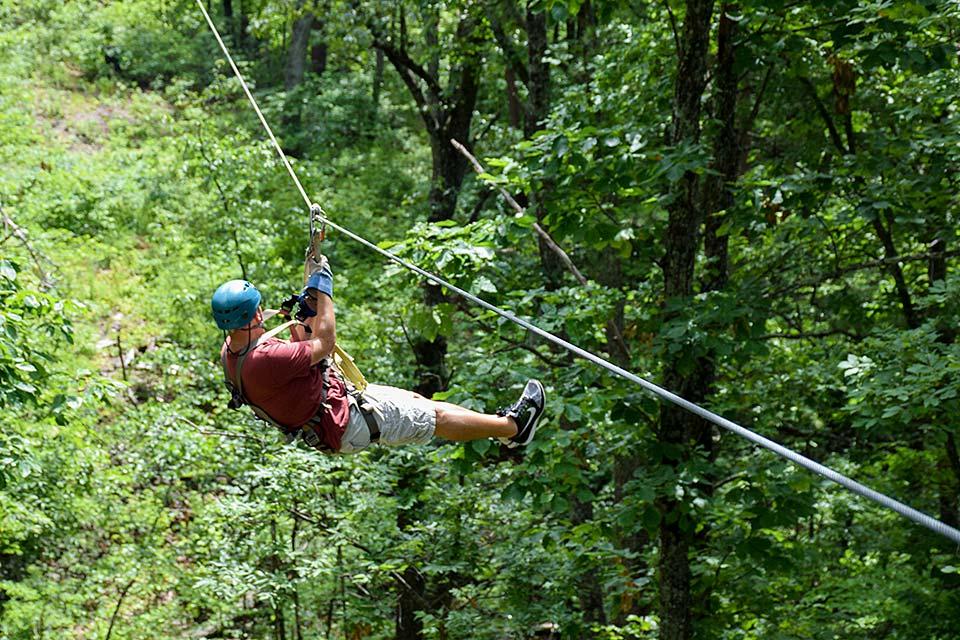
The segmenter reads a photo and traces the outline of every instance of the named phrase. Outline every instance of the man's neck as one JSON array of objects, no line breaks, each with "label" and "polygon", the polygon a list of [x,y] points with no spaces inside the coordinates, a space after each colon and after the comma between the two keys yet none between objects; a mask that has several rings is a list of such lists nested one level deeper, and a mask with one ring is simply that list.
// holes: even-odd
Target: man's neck
[{"label": "man's neck", "polygon": [[233,352],[239,351],[258,339],[265,333],[265,329],[261,327],[257,327],[250,329],[237,329],[229,333],[230,341],[230,347]]}]

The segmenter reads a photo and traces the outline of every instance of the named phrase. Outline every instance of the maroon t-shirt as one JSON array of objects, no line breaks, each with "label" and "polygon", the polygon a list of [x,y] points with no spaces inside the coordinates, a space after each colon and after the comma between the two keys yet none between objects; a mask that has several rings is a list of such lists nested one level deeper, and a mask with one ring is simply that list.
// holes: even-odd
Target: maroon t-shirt
[{"label": "maroon t-shirt", "polygon": [[[312,345],[309,341],[291,342],[271,337],[246,355],[242,369],[244,397],[253,404],[261,408],[282,426],[291,427],[303,425],[319,412],[321,401],[322,372],[320,366],[311,366]],[[342,437],[349,418],[349,407],[345,385],[338,375],[330,371],[326,396],[328,408],[324,410],[318,435],[334,451],[339,451]],[[231,380],[236,380],[236,364],[239,358],[227,351],[226,364]]]}]

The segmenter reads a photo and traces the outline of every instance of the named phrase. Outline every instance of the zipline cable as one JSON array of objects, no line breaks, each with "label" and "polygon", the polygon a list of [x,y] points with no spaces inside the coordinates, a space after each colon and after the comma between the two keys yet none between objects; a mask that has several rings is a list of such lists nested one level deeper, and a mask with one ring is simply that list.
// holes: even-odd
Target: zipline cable
[{"label": "zipline cable", "polygon": [[955,542],[960,545],[960,531],[891,497],[870,488],[838,472],[704,408],[604,359],[470,293],[375,244],[331,220],[319,206],[310,201],[277,141],[201,1],[196,0],[223,51],[295,184],[311,212],[319,211],[323,217],[323,222],[359,243],[435,284],[442,286],[486,309],[575,354],[720,427],[738,435],[802,467],[836,483],[852,492],[891,510]]},{"label": "zipline cable", "polygon": [[681,397],[655,384],[545,330],[464,290],[376,245],[327,218],[327,224],[374,251],[435,283],[443,286],[484,308],[591,362],[600,366],[689,411],[714,424],[739,435],[787,459],[844,487],[853,492],[890,509],[960,544],[960,531],[913,508],[855,481],[848,477]]}]

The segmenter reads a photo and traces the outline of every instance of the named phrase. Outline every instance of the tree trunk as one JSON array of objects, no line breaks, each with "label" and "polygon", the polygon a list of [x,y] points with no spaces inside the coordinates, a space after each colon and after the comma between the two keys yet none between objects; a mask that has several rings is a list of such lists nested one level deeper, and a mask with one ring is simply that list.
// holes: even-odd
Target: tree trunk
[{"label": "tree trunk", "polygon": [[[480,56],[466,55],[459,63],[459,68],[451,72],[446,97],[432,95],[430,101],[432,116],[422,113],[430,138],[430,150],[433,162],[428,200],[430,212],[429,222],[438,222],[451,219],[456,211],[462,183],[468,169],[467,161],[450,142],[451,138],[469,144],[471,123],[479,92]],[[418,340],[413,347],[417,359],[419,383],[416,390],[428,397],[446,388],[448,380],[446,365],[447,341],[442,335],[433,340]],[[457,40],[467,41],[473,39],[476,26],[469,17],[463,17],[457,29]],[[424,303],[434,305],[444,300],[438,286],[424,284]],[[439,75],[439,61],[435,72]]]},{"label": "tree trunk", "polygon": [[382,50],[377,49],[375,53],[375,61],[372,84],[372,99],[374,112],[375,116],[379,109],[381,92],[383,83],[384,61],[384,55]]},{"label": "tree trunk", "polygon": [[547,16],[544,10],[534,10],[532,3],[528,8],[526,16],[527,36],[528,72],[529,80],[527,84],[529,99],[528,113],[524,125],[524,134],[528,139],[543,128],[545,119],[549,112],[550,67],[546,60],[547,48]]},{"label": "tree trunk", "polygon": [[[294,619],[294,640],[303,640],[302,628],[301,609],[298,587],[294,586],[292,590],[292,595]],[[297,538],[300,521],[300,519],[295,517],[292,524],[290,543],[290,550],[291,556],[295,556],[298,550]],[[287,578],[291,583],[295,583],[296,574],[292,565],[287,573]],[[298,505],[295,503],[293,508],[297,509]]]},{"label": "tree trunk", "polygon": [[511,67],[507,65],[504,72],[504,76],[508,103],[508,117],[511,128],[518,129],[522,128],[522,116],[521,105],[518,93],[515,73]]},{"label": "tree trunk", "polygon": [[[426,69],[410,58],[405,49],[405,23],[401,20],[400,48],[379,34],[374,33],[374,46],[384,53],[400,75],[417,105],[430,141],[432,160],[431,186],[428,197],[429,221],[436,222],[451,219],[456,209],[460,188],[467,170],[467,160],[449,143],[452,138],[469,144],[472,118],[478,95],[482,57],[471,53],[458,58],[449,73],[447,87],[442,88],[440,83],[438,49],[433,53]],[[414,339],[413,349],[417,364],[419,381],[414,390],[428,397],[447,386],[447,374],[445,366],[446,340],[442,335],[433,340]],[[457,28],[455,42],[477,44],[477,24],[471,16],[463,14]],[[430,306],[443,300],[438,287],[426,284],[424,288],[424,302]],[[430,32],[437,28],[437,20],[430,19],[425,26]],[[426,36],[429,41],[439,42],[437,34]]]},{"label": "tree trunk", "polygon": [[284,71],[284,85],[287,92],[300,84],[304,79],[307,47],[309,42],[309,36],[313,25],[314,17],[312,13],[307,12],[295,20],[292,28],[287,60]]},{"label": "tree trunk", "polygon": [[[939,489],[939,512],[940,520],[953,527],[960,527],[960,457],[954,433],[948,430],[945,442],[943,456],[938,463],[942,479]],[[928,263],[928,282],[930,289],[939,282],[945,280],[947,275],[947,268],[945,230],[938,228],[933,231],[934,238],[928,245],[929,254]],[[956,338],[956,332],[953,326],[952,319],[943,317],[942,308],[938,305],[931,305],[925,314],[935,320],[938,332],[938,342],[947,345],[953,344]]]},{"label": "tree trunk", "polygon": [[310,46],[311,72],[321,77],[325,72],[327,67],[328,49],[327,43],[324,31],[325,29],[325,22],[321,20],[315,20],[313,24],[313,30],[321,33],[321,40]]},{"label": "tree trunk", "polygon": [[707,258],[706,274],[703,280],[703,290],[716,291],[724,288],[728,279],[728,234],[719,234],[720,229],[734,203],[734,196],[730,185],[739,178],[741,152],[739,146],[742,136],[736,125],[738,82],[735,68],[737,24],[730,14],[737,11],[736,5],[723,2],[719,19],[716,82],[716,90],[714,94],[714,117],[721,124],[713,145],[713,168],[716,172],[706,177],[702,205],[707,216],[705,228],[704,250]]},{"label": "tree trunk", "polygon": [[[449,381],[449,373],[446,367],[445,357],[447,350],[447,339],[441,335],[437,335],[433,340],[427,340],[422,337],[414,337],[412,345],[412,349],[416,364],[417,382],[413,390],[427,398],[431,398],[433,394],[446,389]],[[428,306],[435,306],[443,302],[444,298],[440,286],[424,282],[422,286],[424,304]]]},{"label": "tree trunk", "polygon": [[928,280],[931,285],[938,281],[945,279],[947,272],[946,249],[946,231],[941,231],[929,244],[929,249],[930,257],[928,261]]},{"label": "tree trunk", "polygon": [[[417,558],[411,558],[407,567],[397,581],[397,602],[395,612],[395,640],[421,640],[423,636],[423,626],[416,613],[423,610],[426,599],[426,585],[423,576],[416,566]],[[417,522],[417,515],[424,505],[418,497],[423,489],[425,476],[415,462],[409,462],[400,466],[397,484],[398,499],[404,502],[411,496],[409,504],[398,509],[396,519],[398,531],[404,536]]]},{"label": "tree trunk", "polygon": [[885,216],[887,220],[886,226],[878,213],[873,220],[873,226],[884,248],[884,256],[887,268],[894,280],[895,286],[908,329],[917,329],[920,325],[920,320],[913,306],[911,294],[904,275],[901,264],[895,260],[898,255],[893,238],[893,216],[889,213]]},{"label": "tree trunk", "polygon": [[[545,122],[550,110],[550,67],[547,61],[547,15],[545,10],[530,3],[527,9],[525,20],[527,35],[527,67],[525,72],[528,100],[525,111],[524,124],[524,137],[530,139],[545,126]],[[555,290],[561,286],[564,272],[564,265],[543,237],[538,236],[538,247],[542,271],[547,290]],[[549,229],[544,220],[546,214],[545,202],[552,190],[552,183],[545,182],[530,196],[531,208],[540,226]]]},{"label": "tree trunk", "polygon": [[[604,592],[597,573],[593,571],[588,571],[584,573],[579,573],[577,579],[577,589],[580,609],[583,613],[584,621],[591,624],[607,625],[607,618],[604,603]],[[594,510],[592,501],[584,501],[573,495],[571,502],[571,524],[574,529],[582,524],[592,522],[594,518]],[[572,425],[562,424],[563,428],[569,429]]]},{"label": "tree trunk", "polygon": [[236,48],[240,46],[240,41],[238,37],[234,15],[233,0],[223,0],[222,3],[223,13],[229,34],[232,40],[233,46]]},{"label": "tree trunk", "polygon": [[423,636],[423,625],[416,615],[417,611],[422,610],[422,600],[425,596],[425,585],[421,574],[413,567],[408,567],[402,574],[403,582],[399,587],[399,594],[396,611],[395,630],[395,640],[421,640]]},{"label": "tree trunk", "polygon": [[[470,139],[471,120],[479,89],[478,78],[479,69],[473,63],[464,65],[454,105],[442,118],[443,125],[430,136],[431,151],[433,160],[431,186],[428,198],[430,223],[451,219],[456,210],[460,189],[467,170],[467,161],[450,143],[451,139],[466,141]],[[417,339],[413,347],[418,366],[418,384],[415,390],[429,398],[436,392],[446,389],[448,381],[445,359],[447,344],[445,337],[441,335],[432,340]],[[444,300],[439,286],[424,283],[424,302],[432,307]]]},{"label": "tree trunk", "polygon": [[[657,500],[661,512],[659,573],[660,591],[660,637],[664,640],[688,640],[692,635],[693,624],[689,551],[693,528],[685,521],[679,501],[670,494]],[[669,142],[674,145],[699,142],[701,102],[706,82],[706,63],[713,6],[712,0],[687,0],[674,95],[674,105]],[[692,295],[701,211],[698,199],[699,178],[690,170],[677,182],[672,203],[668,209],[668,223],[664,240],[665,254],[662,262],[665,304],[677,299],[687,299]],[[699,440],[699,432],[706,428],[701,419],[672,404],[663,404],[657,434],[660,442],[675,445],[685,453],[690,439]],[[694,401],[700,400],[705,393],[697,375],[684,371],[680,357],[668,356],[664,363],[664,383],[667,388]],[[667,459],[664,463],[678,465],[680,461]]]},{"label": "tree trunk", "polygon": [[953,433],[947,433],[945,445],[945,456],[940,465],[946,467],[944,474],[945,479],[941,488],[939,497],[940,507],[939,511],[941,520],[947,524],[954,527],[960,526],[960,453]]},{"label": "tree trunk", "polygon": [[[650,542],[650,537],[645,528],[635,526],[627,528],[618,526],[613,530],[617,544],[635,554],[634,559],[626,561],[626,567],[631,578],[645,576],[650,572],[645,557],[645,552]],[[634,449],[617,454],[613,463],[614,500],[616,504],[630,506],[630,497],[625,487],[634,477],[636,472],[644,462],[643,457]],[[639,604],[632,594],[628,593],[629,601],[621,603],[615,621],[620,626],[627,624],[629,615],[642,615],[646,612],[640,610]]]},{"label": "tree trunk", "polygon": [[[274,640],[286,640],[284,615],[282,602],[278,601],[273,605],[273,618]],[[271,571],[275,574],[280,571],[281,561],[277,551],[278,545],[277,525],[276,520],[271,520],[270,526],[271,530],[271,534],[272,550],[269,559],[269,564]]]},{"label": "tree trunk", "polygon": [[590,0],[585,0],[581,5],[577,15],[577,38],[583,40],[589,37],[590,33],[596,22],[596,17]]},{"label": "tree trunk", "polygon": [[441,129],[430,138],[432,157],[432,171],[431,186],[428,198],[429,208],[429,222],[437,222],[447,220],[453,217],[458,201],[459,191],[467,169],[466,161],[449,142],[450,139],[468,140],[470,126],[468,121],[458,126],[452,123],[448,126]]}]

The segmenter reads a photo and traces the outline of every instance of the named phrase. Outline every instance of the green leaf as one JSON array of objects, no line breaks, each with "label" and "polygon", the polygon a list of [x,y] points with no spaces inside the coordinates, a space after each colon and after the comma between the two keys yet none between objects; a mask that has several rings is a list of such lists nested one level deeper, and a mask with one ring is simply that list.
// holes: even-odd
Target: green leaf
[{"label": "green leaf", "polygon": [[652,533],[656,531],[661,521],[661,515],[658,509],[652,506],[648,506],[644,511],[642,517],[642,524],[647,531]]},{"label": "green leaf", "polygon": [[17,272],[12,263],[6,260],[0,260],[0,277],[10,281],[15,281],[17,277]]},{"label": "green leaf", "polygon": [[13,387],[28,394],[34,395],[37,391],[37,387],[22,381],[17,381],[13,383]]},{"label": "green leaf", "polygon": [[469,442],[471,447],[478,455],[482,456],[491,448],[492,444],[492,439],[481,439]]}]

